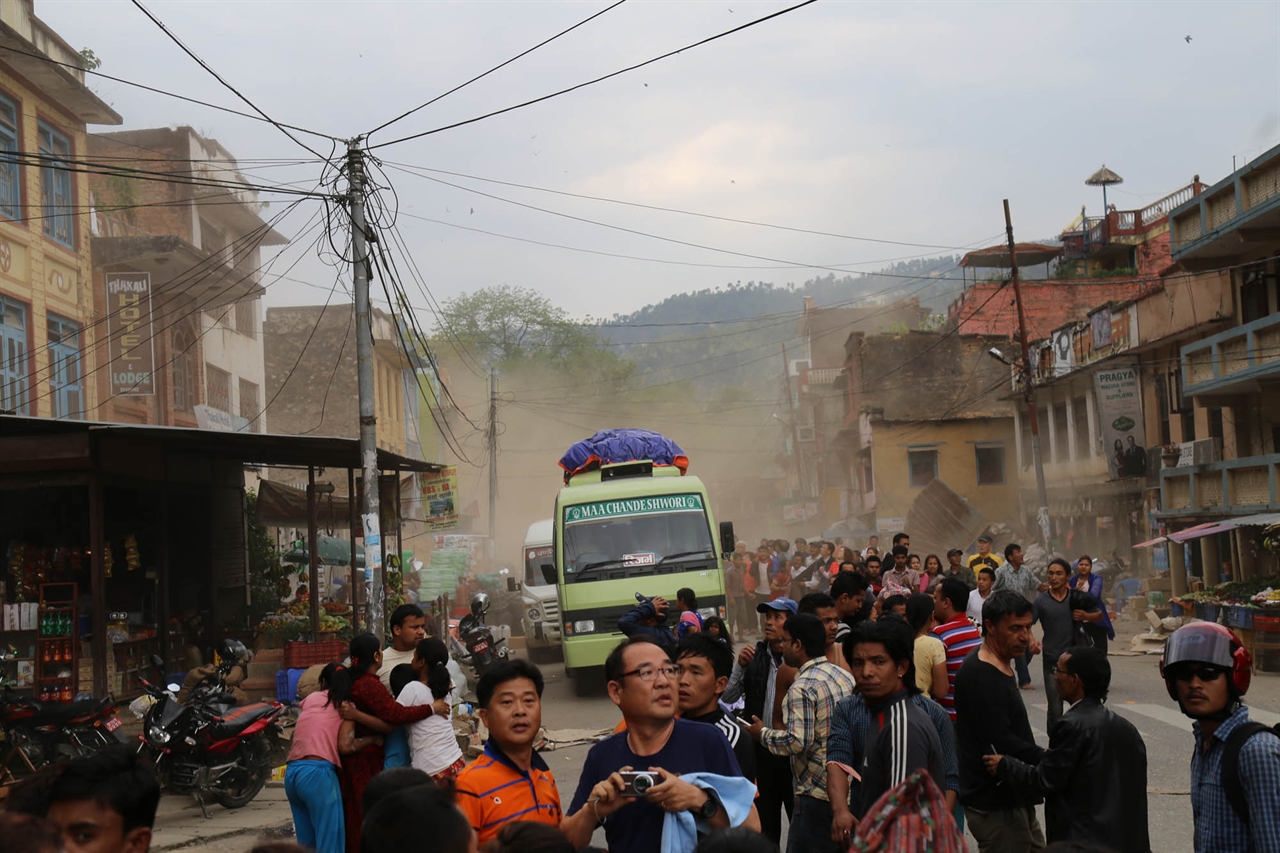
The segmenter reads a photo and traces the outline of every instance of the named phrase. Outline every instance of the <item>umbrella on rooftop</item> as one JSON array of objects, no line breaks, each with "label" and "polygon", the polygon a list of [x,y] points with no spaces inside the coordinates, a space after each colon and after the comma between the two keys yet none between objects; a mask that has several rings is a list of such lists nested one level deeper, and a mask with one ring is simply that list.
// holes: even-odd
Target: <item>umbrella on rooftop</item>
[{"label": "umbrella on rooftop", "polygon": [[1103,190],[1103,194],[1104,206],[1103,215],[1106,216],[1108,210],[1107,206],[1106,191],[1107,186],[1112,185],[1117,185],[1123,183],[1123,178],[1113,171],[1107,168],[1104,164],[1101,168],[1092,175],[1085,181],[1086,185],[1093,186],[1101,186]]}]

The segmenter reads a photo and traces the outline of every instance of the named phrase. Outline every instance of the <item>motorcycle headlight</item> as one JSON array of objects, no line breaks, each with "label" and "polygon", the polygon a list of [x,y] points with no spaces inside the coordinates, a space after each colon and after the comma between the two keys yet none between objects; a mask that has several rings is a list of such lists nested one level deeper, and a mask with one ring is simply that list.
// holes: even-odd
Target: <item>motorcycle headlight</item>
[{"label": "motorcycle headlight", "polygon": [[532,622],[537,622],[541,620],[542,616],[541,612],[536,608],[530,608],[527,612],[528,619]]},{"label": "motorcycle headlight", "polygon": [[573,623],[573,629],[575,634],[590,633],[595,631],[595,625],[594,620],[582,620]]},{"label": "motorcycle headlight", "polygon": [[148,740],[158,744],[167,744],[171,738],[171,735],[159,726],[152,726],[148,729],[147,736]]}]

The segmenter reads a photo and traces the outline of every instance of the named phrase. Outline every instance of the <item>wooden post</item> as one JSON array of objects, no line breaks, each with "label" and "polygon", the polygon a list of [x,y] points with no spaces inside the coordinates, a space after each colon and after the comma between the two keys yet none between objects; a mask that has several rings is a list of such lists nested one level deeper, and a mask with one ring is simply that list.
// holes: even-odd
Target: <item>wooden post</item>
[{"label": "wooden post", "polygon": [[91,563],[91,643],[93,655],[93,692],[96,697],[104,697],[108,694],[107,671],[106,603],[104,550],[105,546],[103,489],[99,473],[95,471],[91,476],[89,487],[89,508]]},{"label": "wooden post", "polygon": [[350,541],[350,555],[349,600],[352,613],[351,621],[354,635],[359,633],[360,611],[359,594],[360,586],[356,581],[358,572],[357,561],[356,531],[358,522],[357,503],[355,491],[354,469],[348,468],[349,537]]},{"label": "wooden post", "polygon": [[317,511],[315,491],[315,466],[308,465],[308,484],[307,488],[309,572],[308,576],[310,615],[312,627],[312,642],[318,642],[320,630],[320,606],[318,588],[318,558]]}]

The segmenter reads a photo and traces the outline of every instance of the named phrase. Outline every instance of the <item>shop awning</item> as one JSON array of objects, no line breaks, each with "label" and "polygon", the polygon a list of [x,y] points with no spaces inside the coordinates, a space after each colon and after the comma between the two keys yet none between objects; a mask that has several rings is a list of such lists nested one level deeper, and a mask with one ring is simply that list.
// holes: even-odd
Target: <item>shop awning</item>
[{"label": "shop awning", "polygon": [[1175,542],[1182,543],[1235,529],[1236,525],[1223,522],[1203,524],[1170,534],[1169,538]]},{"label": "shop awning", "polygon": [[[362,465],[358,440],[353,438],[227,432],[181,427],[125,424],[0,415],[0,471],[24,472],[38,469],[44,457],[57,457],[57,467],[63,470],[92,467],[89,446],[104,439],[152,443],[170,454],[188,454],[206,458],[231,460],[246,465],[340,468],[360,469]],[[381,448],[377,451],[377,464],[380,471],[433,472],[441,470],[441,465],[409,458]],[[64,444],[77,435],[81,448]]]},{"label": "shop awning", "polygon": [[[308,508],[306,491],[289,485],[263,480],[259,485],[256,520],[260,525],[282,527],[305,527],[308,523]],[[350,509],[347,497],[330,494],[319,494],[317,498],[317,519],[320,527],[332,529],[347,529],[350,525]]]},{"label": "shop awning", "polygon": [[1134,548],[1146,548],[1169,541],[1167,536],[1161,536],[1133,545]]},{"label": "shop awning", "polygon": [[1162,541],[1172,541],[1181,543],[1236,529],[1240,527],[1259,526],[1268,526],[1280,522],[1280,513],[1261,513],[1213,522],[1205,522],[1183,530],[1172,533],[1167,537],[1161,537],[1133,546],[1137,547],[1148,547]]}]

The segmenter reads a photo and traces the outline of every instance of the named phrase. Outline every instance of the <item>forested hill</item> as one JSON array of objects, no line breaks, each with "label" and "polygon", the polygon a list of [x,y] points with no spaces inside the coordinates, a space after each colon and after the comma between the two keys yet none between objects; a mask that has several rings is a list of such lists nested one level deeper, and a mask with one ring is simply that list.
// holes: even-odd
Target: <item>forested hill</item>
[{"label": "forested hill", "polygon": [[763,282],[736,282],[695,292],[678,294],[627,315],[616,315],[602,331],[604,338],[619,346],[616,352],[635,363],[635,378],[647,386],[689,380],[703,393],[716,393],[718,389],[735,388],[748,395],[771,397],[781,365],[781,344],[793,345],[797,321],[807,296],[819,307],[882,304],[916,296],[936,314],[945,314],[946,306],[962,289],[956,256],[901,262],[878,273],[813,278],[800,285]]},{"label": "forested hill", "polygon": [[677,294],[628,314],[613,316],[605,336],[620,344],[658,340],[679,331],[683,338],[703,324],[709,325],[789,312],[797,316],[802,312],[804,297],[812,297],[817,306],[873,304],[915,295],[936,313],[945,313],[946,305],[960,289],[956,267],[958,256],[903,261],[877,273],[837,276],[833,273],[806,281],[802,286],[758,281],[735,282],[694,292]]}]

